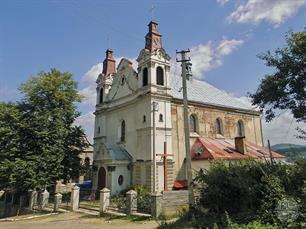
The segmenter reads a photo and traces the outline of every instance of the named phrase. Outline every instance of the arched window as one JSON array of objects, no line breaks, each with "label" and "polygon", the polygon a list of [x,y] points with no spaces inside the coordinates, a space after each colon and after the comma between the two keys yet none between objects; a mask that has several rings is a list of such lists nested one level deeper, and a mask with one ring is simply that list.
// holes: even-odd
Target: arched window
[{"label": "arched window", "polygon": [[148,84],[148,70],[149,69],[145,68],[143,70],[143,86],[147,86]]},{"label": "arched window", "polygon": [[159,122],[163,122],[163,115],[161,113],[159,116]]},{"label": "arched window", "polygon": [[162,85],[163,87],[164,83],[164,74],[163,70],[159,65],[156,70],[156,77],[157,85]]},{"label": "arched window", "polygon": [[102,103],[103,101],[103,88],[100,89],[99,99],[99,103]]},{"label": "arched window", "polygon": [[223,135],[223,124],[221,119],[219,118],[217,118],[216,121],[216,133],[222,135]]},{"label": "arched window", "polygon": [[245,133],[244,124],[242,120],[239,120],[237,124],[238,136],[241,136],[239,137],[245,136]]},{"label": "arched window", "polygon": [[121,123],[121,142],[125,142],[126,125],[124,119]]},{"label": "arched window", "polygon": [[143,119],[143,123],[147,122],[146,121],[146,116],[144,114]]},{"label": "arched window", "polygon": [[192,114],[190,117],[189,124],[189,128],[191,133],[196,132],[197,132],[197,118],[195,114]]}]

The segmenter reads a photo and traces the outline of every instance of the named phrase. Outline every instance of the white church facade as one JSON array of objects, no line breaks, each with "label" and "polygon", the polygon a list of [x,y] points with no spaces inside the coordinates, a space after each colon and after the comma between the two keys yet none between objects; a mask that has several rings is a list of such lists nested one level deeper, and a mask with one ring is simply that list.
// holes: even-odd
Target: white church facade
[{"label": "white church facade", "polygon": [[[170,57],[163,48],[160,34],[157,29],[157,23],[149,22],[149,31],[145,38],[145,48],[141,50],[137,59],[138,69],[133,69],[132,62],[124,58],[116,65],[112,50],[108,49],[103,64],[103,70],[97,79],[97,100],[95,114],[94,153],[94,165],[96,169],[93,176],[93,190],[99,190],[105,187],[111,190],[112,194],[116,194],[132,185],[141,184],[152,190],[153,184],[153,158],[155,153],[156,160],[156,190],[161,191],[166,189],[183,188],[186,178],[183,115],[183,106],[181,86],[181,76],[170,75]],[[233,160],[251,158],[265,159],[269,153],[263,146],[260,113],[224,92],[212,86],[205,82],[194,79],[188,83],[188,97],[190,120],[190,138],[193,169],[208,168],[210,160]],[[153,102],[158,103],[158,110],[153,121]],[[166,158],[166,173],[164,170],[165,166],[164,159],[161,155],[165,153],[172,155]],[[272,153],[275,158],[282,158],[280,154]],[[155,124],[156,130],[154,139],[153,133]],[[153,144],[155,139],[155,152]]]}]

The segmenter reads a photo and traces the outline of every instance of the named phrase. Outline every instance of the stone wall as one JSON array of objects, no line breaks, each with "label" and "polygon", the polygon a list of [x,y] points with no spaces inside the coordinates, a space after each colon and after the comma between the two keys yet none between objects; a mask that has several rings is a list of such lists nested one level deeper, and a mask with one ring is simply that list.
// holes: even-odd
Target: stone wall
[{"label": "stone wall", "polygon": [[[218,118],[222,119],[224,136],[222,137],[233,139],[238,135],[238,131],[237,124],[239,120],[242,120],[244,125],[246,140],[259,145],[263,145],[262,138],[262,134],[260,117],[260,113],[256,112],[210,106],[206,106],[198,104],[189,104],[189,115],[195,114],[197,118],[197,133],[190,133],[190,145],[192,146],[197,137],[203,136],[208,137],[218,137],[216,131],[216,119]],[[182,180],[186,179],[186,175],[184,167],[185,151],[183,106],[180,102],[175,102],[171,104],[172,127],[172,148],[175,155],[175,162],[174,173],[177,180]]]},{"label": "stone wall", "polygon": [[181,210],[184,208],[188,208],[188,191],[186,190],[181,190],[179,191],[171,191],[163,192],[161,200],[162,204],[161,203],[162,209],[162,214],[167,215],[171,215],[178,214],[180,210]]}]

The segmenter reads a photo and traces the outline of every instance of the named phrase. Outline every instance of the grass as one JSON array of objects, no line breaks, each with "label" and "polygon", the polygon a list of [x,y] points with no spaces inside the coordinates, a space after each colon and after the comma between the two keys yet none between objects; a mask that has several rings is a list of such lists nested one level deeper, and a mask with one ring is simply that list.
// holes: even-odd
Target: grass
[{"label": "grass", "polygon": [[96,201],[80,201],[80,207],[86,207],[88,208],[93,207],[98,208],[100,207],[100,203],[99,200],[94,200]]}]

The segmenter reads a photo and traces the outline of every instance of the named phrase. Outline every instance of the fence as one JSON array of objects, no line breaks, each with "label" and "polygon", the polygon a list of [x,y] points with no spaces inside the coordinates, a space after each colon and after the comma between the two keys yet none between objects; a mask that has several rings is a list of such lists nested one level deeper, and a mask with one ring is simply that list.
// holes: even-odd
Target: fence
[{"label": "fence", "polygon": [[100,202],[99,204],[100,196],[101,195],[97,195],[90,189],[82,189],[80,190],[79,203],[79,208],[84,208],[92,210],[99,210]]},{"label": "fence", "polygon": [[30,190],[28,193],[22,193],[20,194],[9,192],[0,191],[0,217],[4,217],[13,216],[21,213],[21,210],[32,210],[57,211],[61,208],[74,211],[78,210],[80,208],[85,208],[103,213],[111,211],[115,211],[120,213],[124,213],[129,215],[142,213],[147,215],[150,214],[154,217],[158,217],[162,214],[167,215],[176,214],[178,210],[188,206],[188,191],[171,191],[167,192],[150,194],[148,193],[138,195],[137,191],[131,190],[122,195],[112,196],[110,195],[110,191],[106,188],[100,190],[99,195],[93,195],[92,191],[88,189],[82,190],[76,186],[72,188],[71,192],[59,193],[50,193],[46,190],[39,192]]}]

